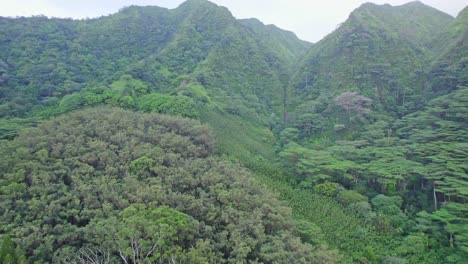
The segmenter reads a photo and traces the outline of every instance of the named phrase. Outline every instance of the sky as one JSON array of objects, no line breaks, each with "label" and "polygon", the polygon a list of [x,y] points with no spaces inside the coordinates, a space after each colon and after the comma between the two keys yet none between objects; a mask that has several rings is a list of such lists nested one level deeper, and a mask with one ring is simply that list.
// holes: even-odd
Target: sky
[{"label": "sky", "polygon": [[[381,4],[401,5],[411,0],[281,0],[209,0],[219,5],[227,7],[236,18],[257,18],[266,24],[274,24],[280,28],[292,31],[300,38],[312,42],[317,42],[332,31],[341,23],[345,21],[351,12],[365,2],[370,2]],[[43,15],[50,17],[73,18],[92,18],[114,13],[123,7],[131,5],[155,5],[168,8],[175,8],[184,0],[0,0],[0,16],[7,16],[11,17],[20,16]],[[455,17],[468,3],[468,0],[421,0],[424,4],[434,7]]]}]

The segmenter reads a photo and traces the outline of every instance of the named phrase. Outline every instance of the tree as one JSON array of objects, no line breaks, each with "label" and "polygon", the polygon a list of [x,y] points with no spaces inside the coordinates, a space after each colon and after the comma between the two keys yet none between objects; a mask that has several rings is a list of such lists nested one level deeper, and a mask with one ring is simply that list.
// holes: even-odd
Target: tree
[{"label": "tree", "polygon": [[195,102],[191,98],[184,96],[174,96],[163,94],[153,93],[146,96],[141,99],[138,105],[140,110],[146,112],[154,112],[175,115],[187,117],[197,117],[198,113]]},{"label": "tree", "polygon": [[109,254],[111,264],[123,261],[130,263],[146,262],[157,263],[180,262],[185,263],[264,262],[288,259],[296,263],[314,263],[320,253],[332,258],[334,254],[325,249],[317,249],[301,241],[293,222],[292,212],[267,190],[253,183],[252,174],[237,164],[214,155],[214,142],[211,130],[199,121],[152,113],[136,113],[119,109],[93,108],[65,115],[39,124],[36,128],[24,131],[14,140],[0,143],[0,201],[1,205],[0,224],[4,232],[18,234],[20,245],[35,261],[57,263],[75,261],[90,257],[95,261],[105,261]]},{"label": "tree", "polygon": [[347,181],[353,179],[352,172],[357,169],[357,165],[350,161],[345,161],[339,160],[326,151],[321,151],[305,148],[295,143],[289,143],[279,154],[285,163],[293,168],[295,172],[299,177],[299,181],[304,181],[313,184],[323,183],[332,179],[336,180]]},{"label": "tree", "polygon": [[111,260],[110,253],[106,252],[99,248],[81,248],[79,251],[79,255],[76,260],[72,260],[68,259],[67,261],[68,263],[77,264],[109,264]]},{"label": "tree", "polygon": [[298,136],[299,130],[295,128],[288,128],[290,127],[283,129],[280,133],[279,137],[279,141],[282,147],[290,143],[295,142],[298,140]]},{"label": "tree", "polygon": [[347,206],[354,203],[365,202],[369,201],[368,200],[368,198],[353,190],[346,190],[339,192],[337,196],[337,200],[344,205]]},{"label": "tree", "polygon": [[380,194],[371,199],[371,203],[376,213],[386,217],[393,226],[401,229],[405,229],[405,224],[407,220],[407,216],[401,211],[401,207],[403,202],[402,198],[399,196],[395,196],[391,197],[383,195],[384,194]]},{"label": "tree", "polygon": [[152,262],[163,263],[167,261],[175,262],[183,253],[181,242],[188,243],[193,239],[196,223],[191,221],[187,215],[172,209],[166,207],[162,207],[151,209],[139,204],[134,204],[121,211],[118,217],[113,217],[92,223],[93,228],[91,232],[95,239],[96,244],[105,245],[105,250],[114,254],[118,254],[125,263],[130,263],[134,264]]},{"label": "tree", "polygon": [[370,107],[372,100],[366,97],[360,95],[356,92],[352,92],[346,91],[334,98],[335,103],[339,106],[346,110],[348,114],[348,118],[351,119],[351,113],[355,113],[359,117],[370,112]]},{"label": "tree", "polygon": [[5,235],[1,240],[0,247],[0,263],[9,264],[25,264],[27,263],[27,259],[20,251],[20,250],[15,244],[9,235]]},{"label": "tree", "polygon": [[431,219],[443,225],[444,230],[448,235],[448,243],[451,248],[456,250],[448,257],[451,262],[457,262],[462,259],[466,259],[468,256],[468,204],[455,203],[453,202],[448,204],[439,210],[438,210],[431,215]]},{"label": "tree", "polygon": [[302,137],[302,138],[310,136],[313,134],[320,133],[325,130],[326,124],[326,119],[320,114],[314,114],[306,113],[308,114],[303,114],[298,117],[295,123],[295,127],[299,130]]}]

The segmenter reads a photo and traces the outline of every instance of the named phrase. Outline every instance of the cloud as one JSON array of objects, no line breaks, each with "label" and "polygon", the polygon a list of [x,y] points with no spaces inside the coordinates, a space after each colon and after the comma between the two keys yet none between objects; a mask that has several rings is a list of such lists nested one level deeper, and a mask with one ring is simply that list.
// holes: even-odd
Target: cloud
[{"label": "cloud", "polygon": [[43,15],[52,16],[61,16],[63,11],[55,6],[50,4],[47,0],[39,0],[35,1],[27,0],[16,0],[14,1],[6,1],[2,3],[2,7],[0,10],[0,16],[10,16],[8,17],[23,16]]},{"label": "cloud", "polygon": [[[278,25],[281,28],[290,30],[296,33],[300,38],[314,42],[318,41],[331,32],[341,23],[345,21],[354,9],[367,2],[372,2],[380,4],[402,5],[412,0],[322,0],[318,1],[302,0],[259,0],[255,1],[243,0],[231,1],[233,0],[210,0],[218,4],[228,7],[237,18],[247,18],[254,17],[259,19],[265,23]],[[432,6],[440,10],[448,13],[454,16],[466,6],[466,0],[422,0],[427,5]]]}]

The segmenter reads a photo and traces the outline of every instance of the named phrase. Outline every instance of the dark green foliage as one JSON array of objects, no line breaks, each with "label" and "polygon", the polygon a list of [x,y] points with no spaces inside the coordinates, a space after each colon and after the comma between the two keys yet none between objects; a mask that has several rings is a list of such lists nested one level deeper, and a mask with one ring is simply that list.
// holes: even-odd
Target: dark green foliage
[{"label": "dark green foliage", "polygon": [[429,84],[430,89],[426,94],[432,98],[438,95],[443,95],[449,93],[457,88],[457,86],[462,85],[466,86],[468,83],[468,72],[466,67],[468,56],[468,45],[466,40],[468,37],[468,29],[466,25],[468,24],[468,9],[466,8],[460,12],[457,18],[448,25],[442,33],[436,35],[433,46],[441,51],[442,51],[434,62],[432,62],[431,69],[428,76],[430,81]]},{"label": "dark green foliage", "polygon": [[339,160],[332,156],[329,152],[316,150],[305,148],[295,143],[290,143],[284,147],[283,151],[278,154],[282,157],[286,165],[293,167],[300,181],[306,181],[313,184],[322,183],[328,180],[333,179],[351,180],[353,177],[353,173],[358,169],[358,165],[351,161],[345,161]]},{"label": "dark green foliage", "polygon": [[[13,141],[5,142],[1,149],[1,189],[2,213],[0,220],[3,231],[20,238],[18,242],[34,260],[59,262],[74,259],[94,248],[109,255],[112,262],[122,258],[131,260],[136,244],[141,249],[136,255],[142,261],[160,261],[176,258],[190,263],[255,261],[278,263],[288,259],[296,263],[323,263],[321,254],[326,254],[329,262],[333,261],[333,254],[329,255],[326,250],[303,243],[297,238],[290,211],[264,190],[253,183],[248,172],[237,165],[212,157],[214,146],[213,136],[207,126],[191,120],[153,114],[139,114],[113,109],[90,109],[40,123],[37,128],[25,130]],[[315,244],[312,231],[300,231],[306,242]]]},{"label": "dark green foliage", "polygon": [[370,201],[372,205],[377,214],[380,214],[388,217],[389,221],[394,227],[404,229],[407,221],[407,217],[400,209],[402,205],[403,200],[400,196],[388,197],[382,194],[379,194]]},{"label": "dark green foliage", "polygon": [[[0,139],[12,140],[23,130],[14,141],[0,141],[0,234],[9,234],[32,258],[46,262],[71,262],[91,256],[103,261],[208,263],[264,262],[272,263],[462,263],[468,257],[467,176],[468,97],[466,63],[467,13],[465,8],[456,19],[418,2],[397,6],[365,4],[353,12],[345,23],[319,43],[311,45],[298,39],[294,34],[252,19],[237,20],[224,8],[203,0],[190,0],[171,10],[155,7],[127,7],[110,16],[80,21],[40,17],[26,18],[0,18]],[[106,105],[151,113],[136,113],[97,108],[53,119],[31,130],[24,130],[38,121],[81,109]],[[255,186],[256,181],[287,202],[293,213],[264,190]],[[3,262],[14,260],[22,254],[16,251],[3,256]],[[204,124],[172,116],[200,118]],[[218,143],[214,149],[214,137],[208,126],[215,132]],[[238,162],[254,173],[247,172]]]},{"label": "dark green foliage", "polygon": [[141,7],[133,6],[122,9],[119,13],[101,18],[79,21],[67,19],[49,19],[45,17],[23,18],[0,18],[0,110],[0,117],[13,116],[29,116],[44,108],[51,114],[67,112],[83,105],[85,100],[79,96],[68,98],[63,103],[58,103],[64,96],[83,91],[92,91],[98,87],[105,87],[103,94],[110,90],[112,105],[132,107],[136,98],[151,92],[168,93],[199,85],[206,88],[210,97],[215,97],[218,103],[226,104],[236,99],[239,105],[249,109],[241,114],[270,114],[272,105],[279,114],[283,86],[288,82],[295,61],[305,52],[308,44],[300,40],[292,33],[260,24],[251,27],[233,17],[227,9],[205,1],[182,4],[179,8],[171,10],[155,7]]},{"label": "dark green foliage", "polygon": [[[466,8],[456,19],[417,2],[399,6],[365,4],[351,14],[348,20],[334,32],[312,47],[290,84],[288,95],[289,122],[280,135],[279,154],[285,166],[294,172],[296,181],[303,187],[314,185],[316,192],[334,196],[351,211],[368,220],[380,235],[406,236],[405,241],[416,239],[410,232],[419,231],[418,238],[427,246],[405,252],[402,248],[377,261],[388,263],[437,263],[441,262],[457,263],[466,258],[466,190],[466,136],[468,132],[466,116],[468,104],[466,82],[466,35],[467,29]],[[334,182],[349,190],[334,193],[325,187]],[[362,252],[368,260],[375,261],[375,251]],[[322,129],[314,130],[316,123]]]},{"label": "dark green foliage", "polygon": [[[275,50],[280,50],[279,54],[281,59],[282,63],[278,63],[277,67],[292,67],[291,63],[296,61],[310,48],[311,44],[304,41],[297,41],[297,38],[293,32],[286,31],[279,28],[274,25],[269,25],[265,26],[262,22],[254,18],[252,19],[245,19],[238,21],[250,30],[254,34],[260,36],[258,39],[263,48],[268,48],[273,46]],[[287,63],[287,65],[280,65],[284,63]]]},{"label": "dark green foliage", "polygon": [[425,91],[427,85],[423,81],[425,74],[429,69],[431,59],[440,53],[440,50],[432,50],[428,48],[435,35],[443,32],[453,19],[449,15],[419,3],[411,3],[396,7],[385,5],[381,6],[368,3],[352,12],[348,20],[332,33],[316,44],[312,46],[292,80],[289,89],[289,110],[299,116],[310,111],[325,115],[332,121],[338,113],[329,112],[329,108],[310,109],[311,100],[317,103],[332,105],[334,97],[344,92],[355,92],[372,100],[372,106],[370,110],[393,117],[408,113],[418,109],[423,101],[430,97]]}]

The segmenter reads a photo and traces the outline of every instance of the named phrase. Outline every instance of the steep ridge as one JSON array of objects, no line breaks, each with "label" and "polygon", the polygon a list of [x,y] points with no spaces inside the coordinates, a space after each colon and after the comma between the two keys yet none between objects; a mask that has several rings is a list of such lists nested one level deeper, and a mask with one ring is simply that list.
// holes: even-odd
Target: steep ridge
[{"label": "steep ridge", "polygon": [[[31,108],[42,107],[57,103],[63,96],[95,87],[109,85],[126,73],[150,85],[149,91],[172,92],[177,88],[184,90],[181,84],[202,84],[209,90],[208,96],[218,97],[222,107],[234,97],[239,97],[239,107],[269,112],[274,105],[280,105],[282,86],[289,80],[290,71],[289,66],[305,51],[307,44],[291,33],[277,29],[268,31],[267,26],[256,26],[256,31],[252,31],[235,19],[227,9],[206,1],[186,1],[177,8],[170,10],[164,8],[131,6],[123,9],[116,14],[96,19],[77,21],[66,19],[50,19],[42,17],[12,19],[3,17],[0,27],[1,42],[2,72],[8,73],[8,78],[3,78],[1,84],[3,116],[29,116]],[[270,109],[255,109],[254,104],[258,107],[259,102],[268,105]],[[258,34],[258,30],[268,32],[268,34]],[[275,41],[278,45],[266,45]]]},{"label": "steep ridge", "polygon": [[439,53],[435,60],[432,63],[428,76],[429,77],[427,94],[433,98],[434,97],[450,93],[460,85],[464,86],[468,86],[468,74],[467,70],[468,56],[468,8],[466,8],[460,12],[456,19],[449,24],[442,33],[435,37],[433,46],[438,47]]},{"label": "steep ridge", "polygon": [[397,116],[414,110],[422,94],[422,89],[418,83],[433,55],[431,50],[426,47],[434,32],[440,32],[452,19],[449,15],[417,2],[412,2],[405,5],[394,7],[387,5],[380,6],[368,3],[353,11],[347,21],[342,24],[339,28],[312,47],[299,70],[291,82],[289,98],[291,110],[307,101],[319,99],[325,101],[345,91],[354,91],[373,100],[373,107],[380,111],[384,111],[390,115]]},{"label": "steep ridge", "polygon": [[[454,19],[445,14],[416,1],[400,6],[365,4],[353,12],[347,21],[334,32],[312,47],[291,82],[287,100],[289,113],[285,128],[278,134],[281,147],[279,155],[287,166],[292,170],[299,185],[332,196],[350,210],[364,212],[366,207],[372,207],[377,217],[384,217],[387,224],[394,227],[400,235],[402,246],[391,250],[410,263],[462,263],[467,256],[466,203],[466,134],[468,130],[465,114],[468,110],[467,91],[466,51],[467,31],[466,8]],[[427,241],[420,254],[410,248],[409,241]],[[364,213],[366,219],[376,219],[372,214]],[[379,225],[378,230],[386,229]]]},{"label": "steep ridge", "polygon": [[292,32],[283,30],[274,25],[266,25],[257,19],[252,18],[250,19],[242,19],[238,21],[244,26],[250,31],[251,31],[253,36],[257,38],[260,43],[261,41],[262,48],[267,49],[273,47],[277,50],[281,50],[281,54],[282,58],[281,62],[288,63],[294,63],[301,59],[301,56],[310,48],[311,44],[305,41],[300,40],[298,43],[297,36]]}]

